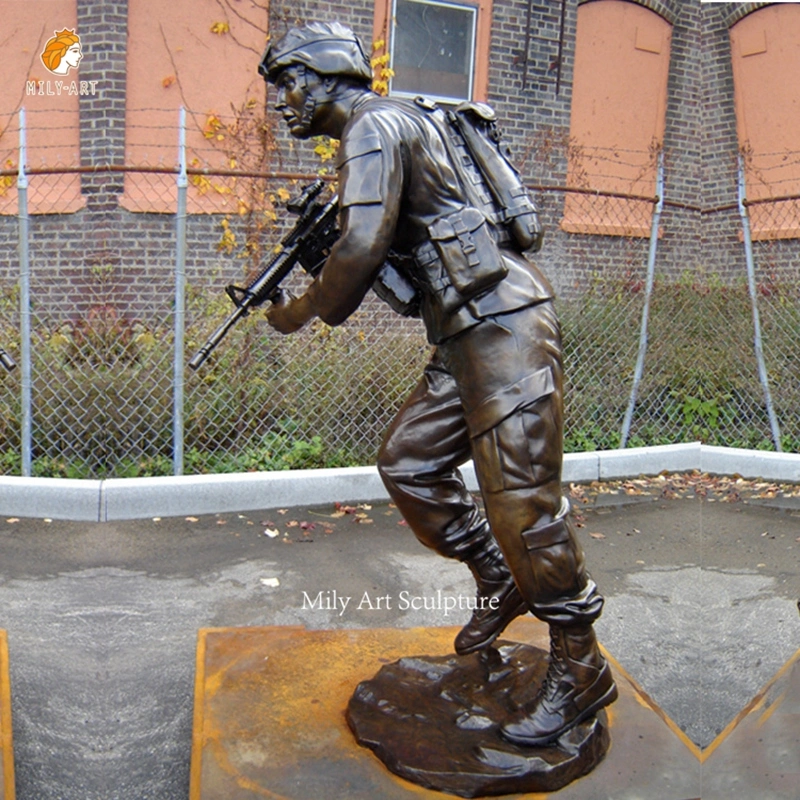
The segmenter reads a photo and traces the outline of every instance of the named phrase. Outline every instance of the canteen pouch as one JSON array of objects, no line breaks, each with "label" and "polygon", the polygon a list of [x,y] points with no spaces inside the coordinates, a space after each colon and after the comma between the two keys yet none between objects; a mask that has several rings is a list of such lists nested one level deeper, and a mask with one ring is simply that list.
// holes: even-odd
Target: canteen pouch
[{"label": "canteen pouch", "polygon": [[428,227],[430,239],[453,286],[464,303],[500,282],[508,273],[508,269],[490,232],[486,219],[480,211],[470,206],[439,219]]}]

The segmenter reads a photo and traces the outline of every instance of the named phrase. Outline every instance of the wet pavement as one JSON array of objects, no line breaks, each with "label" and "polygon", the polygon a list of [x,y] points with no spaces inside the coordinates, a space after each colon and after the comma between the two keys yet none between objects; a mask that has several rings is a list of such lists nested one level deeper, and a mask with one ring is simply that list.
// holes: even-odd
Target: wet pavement
[{"label": "wet pavement", "polygon": [[[100,524],[0,518],[0,627],[8,630],[17,800],[183,800],[188,797],[196,639],[199,627],[303,625],[311,629],[460,625],[469,611],[449,608],[474,593],[467,567],[440,559],[422,547],[392,507],[378,504],[368,507],[332,506]],[[681,477],[574,488],[573,500],[590,571],[608,600],[597,630],[603,645],[698,747],[707,747],[800,648],[800,498],[765,485]]]}]

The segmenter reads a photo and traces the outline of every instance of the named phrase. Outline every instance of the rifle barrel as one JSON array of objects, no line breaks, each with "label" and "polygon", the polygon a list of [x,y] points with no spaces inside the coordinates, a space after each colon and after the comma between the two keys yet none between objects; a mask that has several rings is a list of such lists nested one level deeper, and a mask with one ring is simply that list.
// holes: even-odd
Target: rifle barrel
[{"label": "rifle barrel", "polygon": [[188,363],[189,367],[194,370],[198,369],[207,359],[215,348],[221,341],[227,333],[236,323],[241,318],[247,315],[249,309],[244,306],[238,306],[212,334],[205,343],[192,358]]},{"label": "rifle barrel", "polygon": [[[296,225],[282,241],[283,249],[272,257],[256,278],[245,288],[229,286],[227,292],[236,305],[236,309],[228,317],[212,334],[206,342],[187,364],[195,371],[206,361],[211,353],[237,321],[247,315],[251,309],[273,299],[280,288],[281,283],[303,257],[304,248],[310,238],[313,242],[317,236],[324,236],[325,226],[329,225],[335,218],[338,208],[336,195],[324,206],[314,204],[314,198],[319,193],[319,189],[308,187],[304,203],[306,207]],[[240,299],[237,293],[241,293]]]},{"label": "rifle barrel", "polygon": [[4,366],[6,370],[11,371],[16,367],[16,363],[12,357],[2,348],[0,348],[0,362]]},{"label": "rifle barrel", "polygon": [[222,340],[231,328],[253,308],[272,298],[279,287],[281,282],[291,270],[296,262],[298,246],[293,246],[278,253],[267,266],[259,278],[248,287],[244,296],[237,304],[236,308],[211,335],[206,342],[187,364],[191,369],[196,370],[207,360],[211,353]]}]

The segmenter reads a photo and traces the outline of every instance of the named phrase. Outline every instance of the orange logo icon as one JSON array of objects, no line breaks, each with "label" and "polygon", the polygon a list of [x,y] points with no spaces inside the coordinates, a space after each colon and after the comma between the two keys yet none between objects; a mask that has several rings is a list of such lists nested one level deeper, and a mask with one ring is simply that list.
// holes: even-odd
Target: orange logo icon
[{"label": "orange logo icon", "polygon": [[55,31],[55,36],[48,40],[41,56],[42,64],[52,73],[58,75],[68,75],[71,69],[77,68],[83,56],[81,49],[80,37],[72,30],[65,29],[61,31]]}]

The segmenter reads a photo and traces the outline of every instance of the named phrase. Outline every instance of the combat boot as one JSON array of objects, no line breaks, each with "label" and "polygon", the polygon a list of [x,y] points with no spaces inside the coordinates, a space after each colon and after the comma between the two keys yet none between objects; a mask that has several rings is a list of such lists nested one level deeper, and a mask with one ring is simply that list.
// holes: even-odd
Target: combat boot
[{"label": "combat boot", "polygon": [[549,666],[544,681],[533,701],[519,709],[501,728],[501,736],[516,744],[526,746],[542,746],[553,742],[577,724],[593,715],[617,698],[617,690],[608,664],[599,651],[592,625],[561,626],[550,624],[551,645]]},{"label": "combat boot", "polygon": [[496,543],[487,528],[488,537],[480,552],[471,556],[466,562],[472,573],[477,586],[477,595],[476,606],[469,621],[456,637],[454,645],[457,654],[464,655],[489,647],[513,619],[527,612],[528,607],[521,595]]}]

